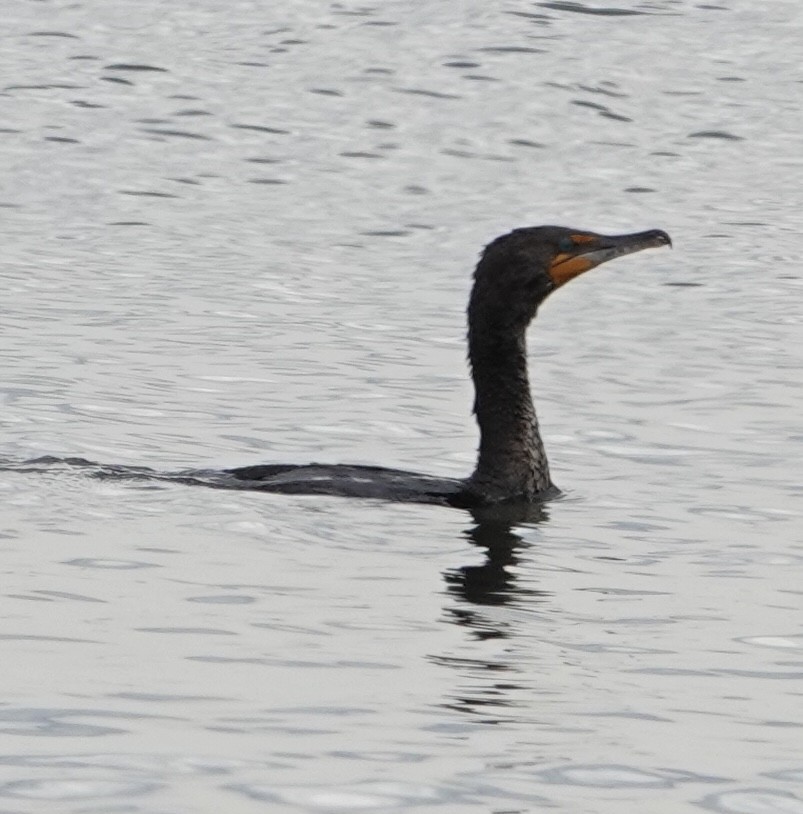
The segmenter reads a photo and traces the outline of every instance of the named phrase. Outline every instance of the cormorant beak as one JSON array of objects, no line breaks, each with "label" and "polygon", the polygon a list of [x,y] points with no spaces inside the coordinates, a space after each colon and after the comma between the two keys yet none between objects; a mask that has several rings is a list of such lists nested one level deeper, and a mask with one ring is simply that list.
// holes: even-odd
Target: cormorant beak
[{"label": "cormorant beak", "polygon": [[577,233],[570,235],[572,246],[554,257],[549,268],[549,274],[558,288],[575,277],[593,268],[614,258],[637,252],[646,249],[668,245],[672,245],[669,235],[661,230],[650,230],[644,232],[614,236],[606,236],[593,233]]}]

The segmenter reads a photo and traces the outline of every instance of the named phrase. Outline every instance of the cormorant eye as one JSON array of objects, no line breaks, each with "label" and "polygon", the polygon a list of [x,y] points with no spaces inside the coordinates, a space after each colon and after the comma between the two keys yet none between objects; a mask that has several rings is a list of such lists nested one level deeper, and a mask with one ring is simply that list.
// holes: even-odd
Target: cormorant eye
[{"label": "cormorant eye", "polygon": [[564,237],[559,241],[558,246],[559,251],[563,253],[567,253],[571,251],[575,248],[575,244],[573,240],[568,237]]}]

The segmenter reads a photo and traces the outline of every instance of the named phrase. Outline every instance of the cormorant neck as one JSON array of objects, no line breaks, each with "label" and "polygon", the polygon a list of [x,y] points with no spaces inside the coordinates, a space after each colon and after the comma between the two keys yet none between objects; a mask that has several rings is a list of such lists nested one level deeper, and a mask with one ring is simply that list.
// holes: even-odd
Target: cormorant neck
[{"label": "cormorant neck", "polygon": [[525,329],[513,332],[480,330],[480,326],[472,325],[469,329],[469,356],[476,396],[475,411],[480,431],[479,461],[469,481],[470,488],[486,501],[495,502],[520,498],[531,500],[552,487],[546,454],[540,435],[535,411],[531,397],[528,377]]}]

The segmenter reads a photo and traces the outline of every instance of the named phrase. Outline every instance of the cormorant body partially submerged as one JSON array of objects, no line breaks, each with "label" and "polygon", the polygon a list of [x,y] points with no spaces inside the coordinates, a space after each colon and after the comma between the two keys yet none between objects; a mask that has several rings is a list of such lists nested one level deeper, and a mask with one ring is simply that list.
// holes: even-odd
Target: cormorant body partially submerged
[{"label": "cormorant body partially submerged", "polygon": [[614,236],[555,226],[519,228],[492,241],[485,249],[476,268],[468,309],[468,353],[475,390],[474,408],[480,432],[478,460],[473,474],[465,479],[441,478],[400,470],[358,465],[255,465],[226,470],[162,472],[146,467],[95,464],[84,459],[46,457],[19,464],[0,460],[0,470],[34,471],[59,465],[79,468],[99,478],[197,484],[215,488],[385,499],[398,502],[432,503],[472,509],[504,505],[512,508],[541,503],[559,493],[552,482],[530,392],[525,333],[545,297],[571,279],[611,259],[650,248],[672,244],[667,232],[657,230]]},{"label": "cormorant body partially submerged", "polygon": [[614,236],[555,226],[519,228],[492,241],[485,249],[476,268],[468,309],[468,353],[475,390],[474,410],[480,430],[479,458],[473,474],[465,480],[435,477],[380,467],[340,465],[256,465],[227,470],[220,481],[210,473],[195,473],[199,480],[218,487],[300,494],[320,494],[383,499],[401,502],[436,503],[468,508],[511,502],[537,503],[559,494],[552,482],[529,387],[525,331],[548,295],[567,281],[608,260],[650,248],[672,244],[667,232],[657,230]]}]

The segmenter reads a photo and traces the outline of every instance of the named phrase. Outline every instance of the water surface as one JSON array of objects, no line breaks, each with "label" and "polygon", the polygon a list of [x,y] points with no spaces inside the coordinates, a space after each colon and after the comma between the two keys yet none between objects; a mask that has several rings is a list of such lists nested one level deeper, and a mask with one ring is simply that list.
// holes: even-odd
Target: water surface
[{"label": "water surface", "polygon": [[574,282],[545,305],[530,336],[532,378],[553,472],[566,497],[530,515],[492,523],[446,508],[103,482],[65,471],[0,474],[0,539],[3,548],[0,812],[368,811],[591,812],[710,810],[727,814],[803,813],[801,575],[803,332],[801,325],[801,11],[795,3],[532,3],[232,4],[207,3],[35,3],[9,10],[2,53],[3,365],[0,458],[16,460],[49,454],[168,469],[285,461],[378,463],[457,477],[471,470],[476,442],[464,355],[464,308],[476,253],[494,235],[523,224],[556,223],[611,232],[660,227],[673,234],[675,250],[622,259]]}]

